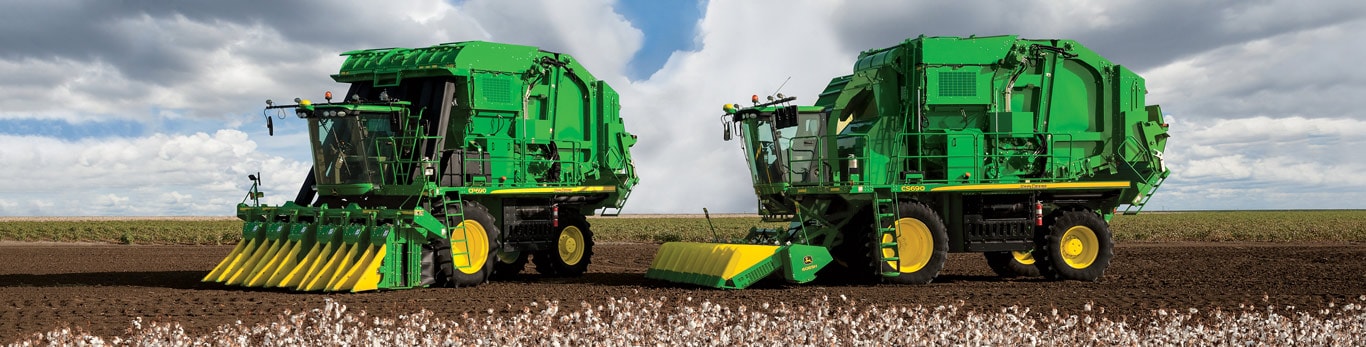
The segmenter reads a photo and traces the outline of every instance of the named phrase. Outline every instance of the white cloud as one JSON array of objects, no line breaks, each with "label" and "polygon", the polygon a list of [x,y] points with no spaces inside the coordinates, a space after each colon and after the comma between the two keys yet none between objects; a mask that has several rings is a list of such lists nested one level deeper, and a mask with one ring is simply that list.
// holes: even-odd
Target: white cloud
[{"label": "white cloud", "polygon": [[44,137],[0,135],[0,174],[16,184],[1,190],[0,214],[229,214],[249,185],[244,176],[259,171],[266,177],[267,201],[277,203],[292,197],[307,169],[306,135],[297,119],[276,121],[276,137],[265,137],[258,111],[264,98],[281,100],[341,88],[327,77],[343,61],[338,52],[359,48],[411,46],[476,39],[533,45],[573,55],[594,74],[620,91],[628,130],[641,136],[634,155],[642,180],[625,212],[696,212],[705,206],[722,213],[754,210],[751,184],[739,143],[720,141],[720,105],[770,93],[791,76],[782,91],[809,105],[830,79],[848,73],[858,51],[885,46],[916,35],[1020,34],[1032,38],[1074,38],[1117,62],[1138,68],[1149,84],[1148,101],[1173,114],[1168,159],[1175,174],[1153,199],[1152,209],[1366,207],[1366,159],[1352,152],[1366,143],[1360,96],[1366,94],[1366,75],[1352,59],[1365,53],[1356,35],[1366,30],[1366,5],[1358,1],[1326,1],[1311,7],[1292,1],[1190,3],[1181,1],[1035,2],[1007,8],[988,2],[951,3],[912,1],[710,1],[698,24],[695,51],[677,52],[648,80],[628,81],[626,63],[642,45],[643,34],[612,9],[613,1],[418,1],[390,3],[351,0],[346,3],[274,3],[270,12],[228,1],[181,8],[128,9],[101,3],[54,9],[76,13],[60,21],[0,23],[7,33],[33,26],[71,38],[58,44],[29,45],[30,41],[0,34],[11,51],[0,55],[0,120],[49,119],[76,123],[118,119],[142,122],[150,133],[141,137],[62,140]]},{"label": "white cloud", "polygon": [[11,165],[0,166],[0,175],[17,184],[5,188],[7,203],[0,203],[0,215],[230,215],[236,203],[240,202],[250,184],[246,177],[259,171],[267,174],[263,190],[271,193],[266,200],[276,204],[291,199],[307,169],[306,164],[260,153],[243,132],[231,129],[186,135],[153,135],[147,137],[66,141],[49,138],[0,135],[0,161]]},{"label": "white cloud", "polygon": [[[756,204],[740,143],[721,141],[721,104],[732,102],[747,102],[751,94],[768,95],[790,77],[782,92],[800,97],[799,102],[810,104],[832,78],[849,73],[856,53],[829,49],[837,42],[834,33],[818,23],[828,23],[834,4],[820,1],[760,1],[728,2],[710,1],[699,27],[698,51],[676,52],[650,80],[617,87],[622,93],[623,111],[629,129],[641,137],[633,153],[642,181],[626,211],[638,213],[664,212],[696,213],[706,206],[712,211],[731,212],[754,211]],[[756,20],[755,13],[769,13],[782,8],[781,20]]]},{"label": "white cloud", "polygon": [[1366,146],[1366,120],[1338,118],[1314,118],[1292,117],[1282,118],[1255,117],[1243,119],[1221,119],[1210,121],[1193,121],[1173,118],[1166,159],[1174,174],[1152,200],[1152,206],[1161,209],[1241,209],[1250,208],[1273,209],[1300,208],[1366,208],[1366,156],[1353,155],[1355,149]]},{"label": "white cloud", "polygon": [[614,12],[611,0],[595,0],[571,2],[552,0],[512,1],[486,0],[472,0],[463,4],[462,9],[478,20],[482,28],[500,42],[537,46],[545,50],[569,54],[574,57],[596,77],[615,85],[625,82],[625,69],[630,59],[643,43],[643,33],[634,27],[622,16]]},{"label": "white cloud", "polygon": [[1366,53],[1362,46],[1346,43],[1358,41],[1359,32],[1366,31],[1366,18],[1337,26],[1290,32],[1219,47],[1139,73],[1147,79],[1150,92],[1148,101],[1163,103],[1164,111],[1203,118],[1241,118],[1258,116],[1324,118],[1361,118],[1363,108],[1355,100],[1366,94],[1366,72],[1348,67],[1354,64],[1351,57]]}]

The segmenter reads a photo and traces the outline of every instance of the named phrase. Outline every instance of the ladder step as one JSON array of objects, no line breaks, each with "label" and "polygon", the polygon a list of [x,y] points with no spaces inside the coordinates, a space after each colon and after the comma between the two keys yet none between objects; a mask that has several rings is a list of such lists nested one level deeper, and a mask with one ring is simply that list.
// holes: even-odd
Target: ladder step
[{"label": "ladder step", "polygon": [[881,272],[882,276],[887,277],[896,277],[900,275],[902,273],[898,272]]},{"label": "ladder step", "polygon": [[899,257],[884,257],[883,256],[882,261],[899,261]]},{"label": "ladder step", "polygon": [[893,248],[897,246],[898,244],[895,242],[889,242],[885,243],[881,243],[880,245],[880,248]]}]

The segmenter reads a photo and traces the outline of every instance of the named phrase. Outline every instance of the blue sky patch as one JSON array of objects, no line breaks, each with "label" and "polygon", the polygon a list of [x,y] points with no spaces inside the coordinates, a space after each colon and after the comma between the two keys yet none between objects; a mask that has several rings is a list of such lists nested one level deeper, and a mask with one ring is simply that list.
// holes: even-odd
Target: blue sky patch
[{"label": "blue sky patch", "polygon": [[47,119],[11,119],[7,120],[0,120],[0,134],[23,136],[32,136],[51,137],[66,140],[76,140],[90,138],[128,137],[136,137],[145,133],[146,129],[144,123],[128,120],[115,120],[92,122],[71,123],[63,120]]},{"label": "blue sky patch", "polygon": [[634,81],[647,79],[664,65],[673,52],[697,49],[694,44],[697,22],[701,17],[705,2],[701,0],[652,0],[650,1],[620,1],[616,3],[616,11],[626,17],[634,26],[642,31],[644,35],[643,46],[632,58],[627,67],[627,76]]}]

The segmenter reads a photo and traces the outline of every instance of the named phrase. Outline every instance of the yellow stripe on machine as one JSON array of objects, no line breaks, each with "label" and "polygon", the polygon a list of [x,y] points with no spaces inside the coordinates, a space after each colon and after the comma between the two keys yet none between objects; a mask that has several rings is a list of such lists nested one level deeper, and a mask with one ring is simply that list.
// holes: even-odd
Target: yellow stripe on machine
[{"label": "yellow stripe on machine", "polygon": [[1104,181],[1102,182],[1059,182],[1037,183],[993,184],[976,184],[933,187],[930,191],[940,192],[953,191],[981,191],[1004,190],[1038,190],[1061,189],[1121,189],[1130,187],[1132,183],[1125,181]]},{"label": "yellow stripe on machine", "polygon": [[587,193],[610,192],[615,192],[617,187],[611,186],[579,186],[577,187],[552,187],[530,188],[514,188],[493,190],[488,194],[524,194],[547,193]]}]

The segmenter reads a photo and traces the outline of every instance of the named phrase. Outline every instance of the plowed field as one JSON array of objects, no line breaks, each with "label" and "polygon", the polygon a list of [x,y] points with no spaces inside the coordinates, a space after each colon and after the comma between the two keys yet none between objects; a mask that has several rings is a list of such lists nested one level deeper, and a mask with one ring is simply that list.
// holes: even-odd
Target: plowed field
[{"label": "plowed field", "polygon": [[1366,245],[1344,244],[1163,243],[1118,245],[1112,265],[1103,280],[1092,283],[996,278],[978,254],[953,254],[937,282],[921,286],[859,286],[822,283],[803,285],[768,284],[739,292],[676,286],[642,278],[658,245],[626,243],[599,243],[589,274],[579,278],[541,278],[529,267],[523,276],[474,288],[439,288],[353,294],[300,294],[283,291],[240,289],[198,282],[231,248],[226,246],[128,246],[122,245],[9,243],[0,245],[0,344],[67,325],[100,336],[121,335],[135,317],[162,322],[180,322],[190,333],[207,332],[218,326],[239,321],[250,324],[269,321],[287,309],[295,312],[320,307],[326,297],[371,315],[395,316],[427,309],[442,317],[515,311],[534,301],[551,300],[573,303],[636,296],[704,299],[724,303],[808,303],[814,298],[844,295],[866,302],[906,305],[956,304],[967,309],[988,310],[1017,305],[1043,310],[1080,311],[1088,302],[1104,310],[1104,315],[1122,315],[1144,320],[1156,308],[1180,309],[1271,305],[1306,310],[1325,308],[1330,303],[1356,302],[1366,291]]}]

